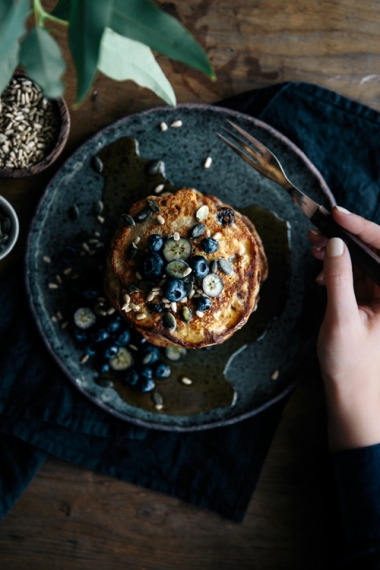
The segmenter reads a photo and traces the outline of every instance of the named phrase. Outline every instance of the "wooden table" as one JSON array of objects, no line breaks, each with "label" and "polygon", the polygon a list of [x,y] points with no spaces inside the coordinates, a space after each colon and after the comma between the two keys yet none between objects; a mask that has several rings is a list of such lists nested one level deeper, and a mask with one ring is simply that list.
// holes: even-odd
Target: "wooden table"
[{"label": "wooden table", "polygon": [[[23,496],[0,525],[0,570],[102,569],[155,570],[284,569],[327,568],[326,503],[319,460],[324,444],[324,413],[322,389],[316,380],[309,379],[299,386],[288,403],[244,522],[237,524],[174,499],[93,473],[51,458],[46,463]],[[231,95],[278,82],[292,80],[315,82],[380,110],[380,4],[372,0],[360,4],[355,0],[206,0],[179,0],[162,4],[167,11],[178,17],[207,50],[218,76],[214,84],[199,73],[159,56],[159,61],[173,86],[179,102],[214,102]],[[72,127],[68,144],[62,156],[52,168],[36,177],[20,180],[0,180],[0,192],[15,205],[21,224],[21,238],[12,255],[0,263],[0,272],[4,272],[23,255],[23,243],[33,211],[47,182],[68,156],[91,135],[112,121],[136,111],[161,104],[154,94],[131,83],[118,84],[100,75],[96,81],[97,97],[89,98],[80,109],[71,111]],[[71,106],[74,100],[75,76],[70,63],[65,79],[67,86],[66,100]],[[67,54],[64,30],[54,25],[56,36]],[[55,2],[45,1],[46,7],[51,8]]]}]

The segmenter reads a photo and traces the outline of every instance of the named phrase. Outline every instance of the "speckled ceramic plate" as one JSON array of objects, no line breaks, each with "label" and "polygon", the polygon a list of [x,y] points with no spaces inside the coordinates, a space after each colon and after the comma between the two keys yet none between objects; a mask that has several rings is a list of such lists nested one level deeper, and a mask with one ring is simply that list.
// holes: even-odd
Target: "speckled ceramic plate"
[{"label": "speckled ceramic plate", "polygon": [[[286,395],[294,385],[305,347],[312,334],[308,298],[314,286],[311,274],[315,271],[306,236],[310,223],[295,206],[283,189],[261,176],[240,159],[215,136],[229,118],[267,145],[281,161],[290,179],[316,201],[329,207],[334,200],[323,178],[301,151],[281,134],[262,122],[233,111],[205,105],[184,104],[175,108],[161,107],[126,117],[100,131],[76,151],[67,161],[49,184],[40,202],[30,230],[26,261],[26,281],[32,309],[46,345],[66,375],[91,401],[119,418],[154,428],[176,430],[195,430],[225,425],[257,413]],[[123,137],[133,137],[137,140],[140,156],[148,160],[160,159],[165,162],[167,179],[176,187],[193,187],[203,192],[213,194],[239,210],[255,205],[273,211],[286,221],[291,233],[290,274],[285,271],[276,274],[277,263],[271,252],[270,230],[263,242],[270,258],[269,271],[273,278],[263,288],[261,302],[272,305],[282,296],[277,317],[260,340],[253,342],[242,331],[221,347],[207,351],[199,351],[200,361],[210,374],[210,385],[216,374],[224,374],[237,394],[234,406],[214,407],[201,412],[191,411],[168,413],[129,404],[112,388],[101,388],[95,381],[97,376],[90,364],[79,364],[83,352],[75,346],[68,326],[62,328],[62,322],[72,322],[72,315],[65,313],[64,285],[74,277],[61,257],[62,246],[68,243],[82,230],[92,235],[98,232],[104,241],[104,226],[94,213],[94,205],[103,195],[105,180],[91,165],[92,156],[104,153],[105,148]],[[127,166],[119,156],[113,173],[114,181]],[[182,127],[161,131],[161,121],[169,125],[178,120],[182,120]],[[205,169],[202,164],[209,155],[213,158],[211,168]],[[251,316],[250,323],[261,317],[258,311]],[[191,399],[192,386],[184,397]],[[81,256],[80,264],[85,264],[87,257]],[[77,209],[73,215],[73,204]]]}]

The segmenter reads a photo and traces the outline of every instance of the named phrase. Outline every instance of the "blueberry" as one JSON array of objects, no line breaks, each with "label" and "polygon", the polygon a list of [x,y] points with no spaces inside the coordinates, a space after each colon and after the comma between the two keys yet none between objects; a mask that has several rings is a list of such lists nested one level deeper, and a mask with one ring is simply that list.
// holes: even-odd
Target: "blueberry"
[{"label": "blueberry", "polygon": [[116,331],[112,336],[112,338],[114,342],[117,346],[126,346],[130,341],[131,334],[129,329],[122,331]]},{"label": "blueberry", "polygon": [[113,332],[114,332],[120,328],[121,321],[121,317],[118,315],[117,315],[111,319],[106,326],[107,331],[112,333]]},{"label": "blueberry", "polygon": [[146,279],[155,279],[159,277],[163,274],[164,268],[165,263],[162,257],[157,253],[150,253],[143,256],[140,261],[140,269],[142,276]]},{"label": "blueberry", "polygon": [[149,313],[162,313],[163,311],[163,305],[160,303],[152,303],[148,304]]},{"label": "blueberry", "polygon": [[90,344],[88,344],[85,348],[85,352],[90,356],[92,356],[96,354],[96,346],[92,343]]},{"label": "blueberry", "polygon": [[157,234],[154,234],[150,235],[147,241],[147,245],[149,250],[153,252],[157,252],[161,250],[164,244],[164,242],[161,236]]},{"label": "blueberry", "polygon": [[150,378],[141,377],[138,383],[137,388],[142,392],[148,392],[152,391],[155,387],[155,382]]},{"label": "blueberry", "polygon": [[91,339],[96,343],[105,341],[109,338],[110,334],[106,329],[102,328],[98,328],[98,329],[92,331],[91,334]]},{"label": "blueberry", "polygon": [[156,366],[154,370],[154,374],[157,378],[162,379],[169,377],[171,373],[171,369],[170,366],[164,363],[160,362]]},{"label": "blueberry", "polygon": [[218,241],[212,238],[203,238],[201,242],[201,246],[203,250],[205,253],[210,254],[214,253],[219,249],[219,245]]},{"label": "blueberry", "polygon": [[159,348],[149,344],[143,348],[141,352],[142,362],[144,365],[149,364],[149,365],[154,363],[158,361],[160,357],[160,352]]},{"label": "blueberry", "polygon": [[110,359],[116,356],[119,350],[119,347],[115,345],[112,341],[108,341],[103,350],[102,355],[104,359]]},{"label": "blueberry", "polygon": [[122,381],[126,384],[130,386],[136,386],[140,379],[140,376],[138,372],[133,368],[129,368],[125,373],[122,378]]},{"label": "blueberry", "polygon": [[145,378],[150,379],[153,377],[153,370],[151,366],[144,364],[140,366],[139,366],[138,370],[140,375]]},{"label": "blueberry", "polygon": [[98,290],[94,288],[90,287],[84,287],[82,291],[82,296],[87,299],[93,299],[97,298],[100,294]]},{"label": "blueberry", "polygon": [[207,311],[211,306],[211,300],[207,297],[200,297],[195,299],[195,305],[197,310],[203,312]]},{"label": "blueberry", "polygon": [[196,278],[202,278],[206,276],[209,272],[209,267],[206,260],[203,256],[197,255],[198,256],[191,257],[188,262],[189,262],[190,267],[193,269],[193,273]]},{"label": "blueberry", "polygon": [[217,214],[217,221],[223,225],[229,225],[233,223],[235,219],[234,212],[232,209],[228,208],[222,208]]},{"label": "blueberry", "polygon": [[75,339],[79,342],[83,342],[87,340],[87,332],[84,330],[77,327],[74,330],[74,335]]},{"label": "blueberry", "polygon": [[174,302],[179,302],[182,298],[186,296],[186,288],[184,283],[181,279],[177,279],[173,278],[174,279],[167,279],[165,283],[163,284],[162,288],[163,294],[169,301]]},{"label": "blueberry", "polygon": [[108,361],[101,361],[99,365],[98,366],[98,371],[100,375],[107,374],[110,370],[110,366]]}]

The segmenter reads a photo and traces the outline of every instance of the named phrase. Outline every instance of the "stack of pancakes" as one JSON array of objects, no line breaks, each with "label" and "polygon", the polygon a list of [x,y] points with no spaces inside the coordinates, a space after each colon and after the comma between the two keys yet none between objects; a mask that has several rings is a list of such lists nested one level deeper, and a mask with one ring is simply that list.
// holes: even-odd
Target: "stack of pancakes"
[{"label": "stack of pancakes", "polygon": [[[244,325],[257,304],[260,285],[268,275],[268,264],[260,237],[250,220],[211,195],[204,195],[193,189],[182,189],[173,194],[161,196],[152,196],[134,204],[113,238],[108,255],[105,282],[106,293],[111,303],[135,329],[150,342],[158,346],[176,345],[193,349],[222,343]],[[207,291],[202,291],[202,280],[186,275],[188,294],[176,304],[168,302],[161,289],[170,277],[164,273],[154,282],[148,281],[141,274],[141,259],[148,254],[148,237],[154,234],[161,236],[164,241],[178,235],[191,243],[191,256],[204,256],[210,268],[210,273],[215,273],[223,283],[222,291],[215,297],[210,297],[211,307],[203,313],[196,310],[197,299],[202,296],[208,297]],[[206,237],[214,238],[220,245],[215,253],[206,253],[201,242]],[[206,227],[202,236],[192,238],[193,228],[201,223]],[[220,259],[226,260],[229,271],[224,271]]]}]

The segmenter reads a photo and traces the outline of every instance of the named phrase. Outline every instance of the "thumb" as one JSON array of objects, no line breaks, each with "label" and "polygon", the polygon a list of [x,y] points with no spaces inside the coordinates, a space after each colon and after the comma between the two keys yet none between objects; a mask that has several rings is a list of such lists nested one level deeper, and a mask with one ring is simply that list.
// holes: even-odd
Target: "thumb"
[{"label": "thumb", "polygon": [[333,323],[347,321],[347,317],[357,314],[358,308],[353,286],[353,276],[351,259],[347,248],[344,242],[339,238],[333,238],[328,241],[325,249],[324,266],[324,275],[327,292],[328,302],[327,300],[326,318],[331,319]]}]

